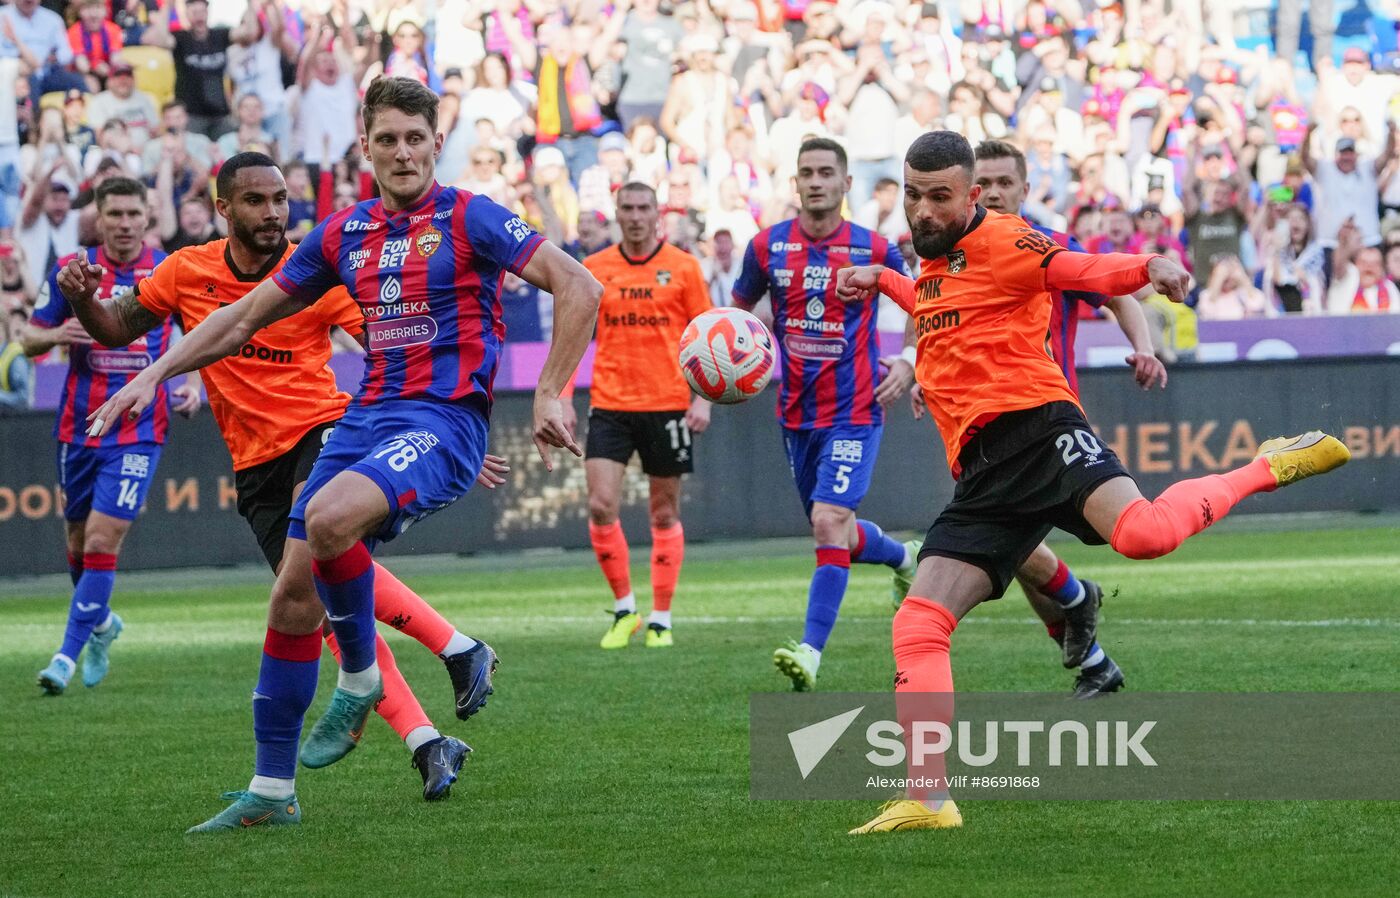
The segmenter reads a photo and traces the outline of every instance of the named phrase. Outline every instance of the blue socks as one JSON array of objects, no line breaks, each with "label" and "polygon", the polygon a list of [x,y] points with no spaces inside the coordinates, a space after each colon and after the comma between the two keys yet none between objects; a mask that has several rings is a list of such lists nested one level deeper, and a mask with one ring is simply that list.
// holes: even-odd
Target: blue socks
[{"label": "blue socks", "polygon": [[1040,586],[1040,591],[1053,599],[1064,607],[1068,608],[1077,606],[1085,597],[1084,588],[1065,563],[1061,560],[1055,573],[1050,580]]},{"label": "blue socks", "polygon": [[105,621],[109,613],[109,605],[115,579],[116,556],[112,554],[86,553],[81,560],[81,574],[77,579],[70,606],[70,612],[64,638],[59,653],[76,662],[94,628]]},{"label": "blue socks", "polygon": [[252,697],[254,729],[256,744],[255,775],[262,777],[291,780],[295,776],[299,740],[304,717],[314,698],[317,685],[321,642],[321,634],[290,635],[268,628],[259,678]]},{"label": "blue socks", "polygon": [[887,536],[877,524],[866,520],[857,520],[857,543],[850,553],[850,561],[868,564],[880,564],[895,568],[902,567],[905,562],[906,549],[903,544]]},{"label": "blue socks", "polygon": [[811,581],[803,642],[819,651],[823,650],[836,621],[848,582],[851,553],[847,549],[837,546],[823,546],[816,549],[817,566]]},{"label": "blue socks", "polygon": [[312,563],[315,587],[327,611],[327,616],[341,649],[341,668],[347,674],[365,670],[376,663],[376,636],[373,594],[374,568],[368,547],[357,541],[352,548],[336,558]]}]

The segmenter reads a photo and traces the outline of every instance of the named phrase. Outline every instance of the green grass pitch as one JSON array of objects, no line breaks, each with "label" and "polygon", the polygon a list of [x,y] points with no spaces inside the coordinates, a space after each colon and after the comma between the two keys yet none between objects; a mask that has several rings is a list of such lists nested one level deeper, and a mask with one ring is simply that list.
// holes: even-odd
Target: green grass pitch
[{"label": "green grass pitch", "polygon": [[[299,776],[304,826],[192,839],[182,830],[220,810],[219,792],[243,787],[252,771],[250,692],[258,666],[267,588],[264,576],[224,572],[119,577],[114,604],[127,622],[108,681],[92,691],[75,682],[62,698],[41,698],[32,680],[59,639],[66,601],[55,580],[50,595],[0,597],[0,896],[397,895],[1124,895],[1393,895],[1400,878],[1400,804],[1316,802],[966,802],[964,829],[853,838],[844,833],[876,811],[869,802],[753,802],[747,796],[747,695],[785,687],[769,662],[774,646],[799,634],[811,551],[789,542],[692,549],[676,602],[676,648],[605,653],[597,648],[610,598],[591,557],[390,563],[462,629],[490,640],[502,656],[495,695],[485,712],[464,725],[453,717],[449,684],[440,663],[398,633],[389,636],[405,674],[438,724],[477,749],[448,802],[426,805],[406,750],[382,721],[372,723],[360,748],[337,766]],[[1076,570],[1120,591],[1106,606],[1100,636],[1136,690],[1390,690],[1400,669],[1399,528],[1266,532],[1248,526],[1198,537],[1170,559],[1131,564],[1105,551],[1058,543]],[[1003,601],[975,610],[954,638],[954,675],[963,690],[1068,690],[1056,651],[1015,591]],[[858,565],[819,682],[825,690],[886,690],[891,676],[887,574]],[[334,668],[326,654],[314,717],[327,702]],[[644,579],[646,554],[634,548],[634,571]]]}]

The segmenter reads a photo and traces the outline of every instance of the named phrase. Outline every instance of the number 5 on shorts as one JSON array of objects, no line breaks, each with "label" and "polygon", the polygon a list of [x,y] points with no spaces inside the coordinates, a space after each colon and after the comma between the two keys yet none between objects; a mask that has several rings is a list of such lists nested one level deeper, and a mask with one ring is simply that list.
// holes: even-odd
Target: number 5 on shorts
[{"label": "number 5 on shorts", "polygon": [[833,487],[832,492],[839,495],[846,493],[850,486],[849,474],[853,470],[852,466],[843,464],[838,466],[835,476],[836,486]]}]

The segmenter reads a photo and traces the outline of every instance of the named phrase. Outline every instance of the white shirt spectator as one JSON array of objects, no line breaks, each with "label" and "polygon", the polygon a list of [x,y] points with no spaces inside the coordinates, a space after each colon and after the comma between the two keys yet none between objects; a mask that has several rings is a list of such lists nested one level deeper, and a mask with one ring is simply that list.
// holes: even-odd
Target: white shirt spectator
[{"label": "white shirt spectator", "polygon": [[438,0],[434,52],[434,63],[439,75],[444,74],[448,69],[457,68],[465,71],[478,65],[486,54],[481,30],[468,27],[464,22],[474,6],[469,0]]},{"label": "white shirt spectator", "polygon": [[331,162],[341,158],[358,140],[356,121],[359,114],[359,99],[352,77],[343,73],[336,82],[328,85],[315,76],[309,79],[302,94],[299,107],[300,131],[300,144],[305,160],[312,163]]},{"label": "white shirt spectator", "polygon": [[516,133],[515,124],[526,115],[535,100],[535,87],[525,82],[516,81],[507,89],[477,87],[467,92],[462,105],[464,115],[469,116],[473,123],[484,118],[493,122],[500,134]]},{"label": "white shirt spectator", "polygon": [[1320,195],[1315,205],[1317,218],[1317,232],[1320,244],[1326,248],[1336,248],[1338,231],[1347,219],[1352,219],[1360,230],[1363,246],[1377,246],[1381,241],[1378,207],[1379,190],[1373,158],[1359,157],[1353,172],[1342,173],[1332,159],[1321,159],[1316,162],[1315,179]]},{"label": "white shirt spectator", "polygon": [[[13,28],[17,41],[36,57],[41,65],[48,65],[51,56],[60,66],[67,66],[73,63],[73,54],[66,33],[67,26],[62,16],[44,6],[37,6],[30,16],[25,16],[13,5],[0,6],[0,17],[8,18]],[[19,58],[18,47],[4,36],[4,31],[0,28],[0,57]]]},{"label": "white shirt spectator", "polygon": [[[718,307],[732,306],[732,291],[741,269],[741,252],[737,249],[731,255],[729,267],[724,268],[716,257],[708,257],[701,260],[702,272],[707,284],[712,304]],[[736,247],[746,244],[736,242]]]},{"label": "white shirt spectator", "polygon": [[42,210],[28,229],[21,223],[16,226],[15,236],[22,248],[34,283],[40,285],[40,302],[46,293],[46,279],[57,260],[80,249],[79,234],[79,210],[73,209],[56,224]]},{"label": "white shirt spectator", "polygon": [[253,94],[262,101],[265,119],[274,119],[286,109],[286,91],[282,79],[282,55],[280,49],[274,44],[270,35],[265,34],[257,42],[247,47],[241,47],[235,44],[229,48],[228,71],[234,85],[235,100],[246,94]]},{"label": "white shirt spectator", "polygon": [[896,156],[900,149],[896,144],[895,125],[899,118],[899,110],[890,93],[877,83],[865,83],[857,90],[849,108],[849,121],[855,127],[847,126],[844,144],[851,158],[857,160],[881,160]]},{"label": "white shirt spectator", "polygon": [[115,118],[126,124],[134,149],[138,152],[142,151],[152,135],[158,129],[160,119],[153,99],[143,91],[135,90],[126,98],[119,97],[109,89],[91,97],[87,106],[87,122],[99,135],[105,123]]}]

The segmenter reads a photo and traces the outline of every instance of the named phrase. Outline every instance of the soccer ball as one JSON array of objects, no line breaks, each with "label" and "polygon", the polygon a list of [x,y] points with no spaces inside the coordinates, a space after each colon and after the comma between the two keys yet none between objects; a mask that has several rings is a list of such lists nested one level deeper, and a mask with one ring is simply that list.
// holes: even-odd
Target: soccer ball
[{"label": "soccer ball", "polygon": [[772,336],[760,320],[748,312],[734,308],[717,308],[700,314],[687,325],[680,340],[679,359],[682,372],[692,390],[703,399],[722,404],[740,403],[760,393],[770,381],[776,356]]}]

